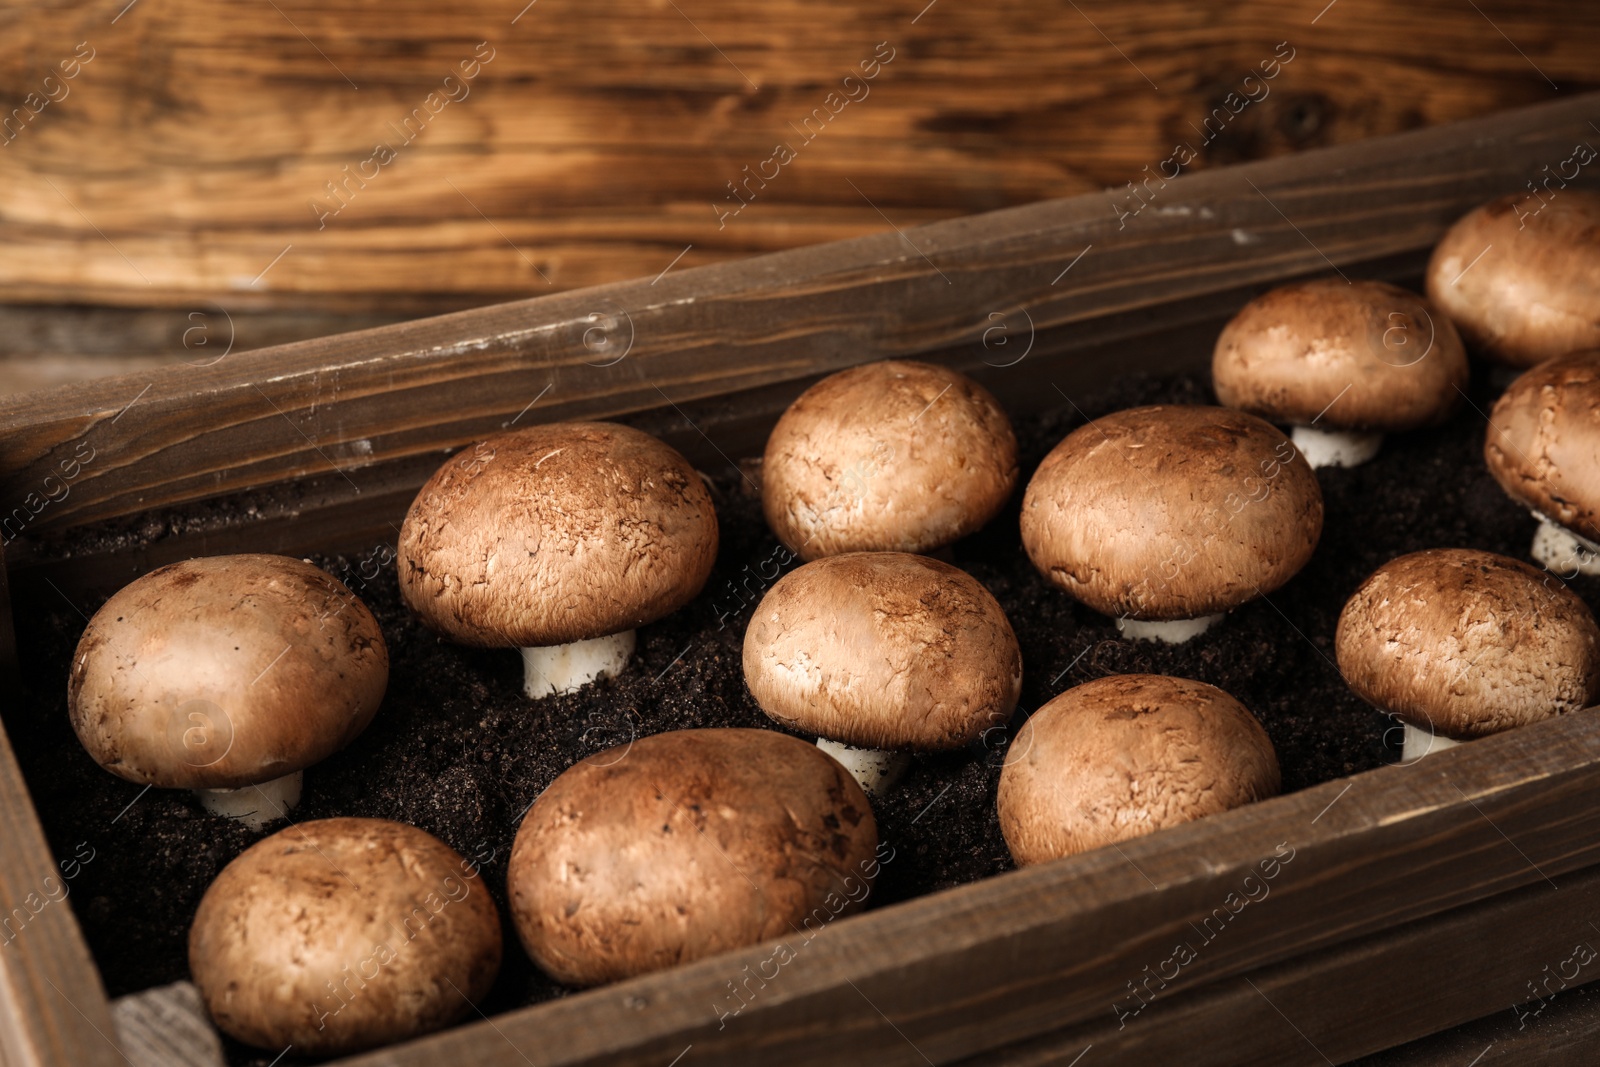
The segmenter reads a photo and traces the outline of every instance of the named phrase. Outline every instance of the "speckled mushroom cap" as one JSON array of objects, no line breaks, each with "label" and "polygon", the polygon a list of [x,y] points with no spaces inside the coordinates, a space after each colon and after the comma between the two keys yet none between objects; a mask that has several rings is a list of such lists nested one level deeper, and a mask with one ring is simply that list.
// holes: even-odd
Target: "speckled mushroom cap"
[{"label": "speckled mushroom cap", "polygon": [[655,621],[693,599],[705,582],[717,556],[718,526],[710,495],[700,476],[676,450],[643,432],[613,423],[545,424],[497,436],[448,460],[425,484],[406,516],[398,543],[398,575],[403,598],[427,625],[465,644],[487,647],[543,647],[608,636]]},{"label": "speckled mushroom cap", "polygon": [[1367,702],[1411,724],[1454,739],[1475,738],[1590,706],[1600,695],[1600,630],[1586,604],[1559,580],[1527,564],[1491,553],[1464,549],[1432,549],[1392,559],[1362,583],[1342,611],[1335,636],[1339,670],[1352,689]]},{"label": "speckled mushroom cap", "polygon": [[1197,406],[1153,406],[1124,410],[1089,423],[1068,435],[1043,461],[1025,491],[1020,530],[1029,558],[1047,579],[1102,614],[1152,620],[1185,619],[1228,610],[1281,586],[1308,561],[1321,533],[1324,506],[1316,477],[1285,435],[1257,417],[1227,408]]},{"label": "speckled mushroom cap", "polygon": [[1547,361],[1519,376],[1492,408],[1483,454],[1490,471],[1510,497],[1588,540],[1600,540],[1600,351],[1587,351]]},{"label": "speckled mushroom cap", "polygon": [[906,553],[852,553],[814,561],[788,573],[770,589],[759,604],[746,631],[743,652],[745,679],[758,705],[778,723],[837,741],[874,749],[952,749],[968,744],[990,727],[1008,721],[1020,693],[1022,662],[1015,634],[998,602],[974,577],[946,563]]},{"label": "speckled mushroom cap", "polygon": [[700,729],[657,734],[586,758],[559,776],[530,808],[517,834],[508,871],[509,905],[522,942],[540,968],[564,983],[587,986],[650,972],[775,937],[816,929],[862,905],[876,872],[877,828],[868,800],[849,772],[815,746],[772,730]]},{"label": "speckled mushroom cap", "polygon": [[189,966],[211,1017],[223,1031],[246,1043],[277,1051],[292,1043],[297,1054],[320,1056],[352,1052],[430,1032],[467,1016],[493,984],[501,962],[502,938],[497,910],[475,867],[438,839],[414,827],[379,819],[335,818],[293,825],[260,841],[227,865],[204,895],[189,933]]},{"label": "speckled mushroom cap", "polygon": [[1493,359],[1515,367],[1527,367],[1574,350],[1600,346],[1600,216],[1600,193],[1565,187],[1547,201],[1528,193],[1509,194],[1470,212],[1451,227],[1434,250],[1426,275],[1427,293],[1435,306],[1452,318],[1466,342]]},{"label": "speckled mushroom cap", "polygon": [[1018,865],[1036,864],[1132,838],[1276,795],[1281,784],[1278,760],[1264,729],[1248,710],[1221,689],[1197,681],[1158,675],[1117,675],[1094,680],[1061,693],[1030,717],[1010,746],[999,784],[998,809],[1003,836]]},{"label": "speckled mushroom cap", "polygon": [[850,551],[931,551],[972,533],[989,521],[1008,499],[1018,476],[1016,438],[1003,410],[991,393],[963,374],[941,366],[908,361],[884,361],[858,366],[829,376],[808,389],[785,411],[769,437],[762,465],[762,501],[766,520],[781,541],[806,561]]},{"label": "speckled mushroom cap", "polygon": [[1372,281],[1347,282],[1337,278],[1304,282],[1274,289],[1247,304],[1223,330],[1215,347],[1212,366],[1214,387],[1220,402],[1272,421],[1336,431],[1399,432],[1445,421],[1468,382],[1469,366],[1459,337],[1448,319],[1432,311],[1422,297],[1387,283]]},{"label": "speckled mushroom cap", "polygon": [[266,782],[313,765],[347,745],[367,727],[379,707],[387,685],[388,655],[379,625],[365,605],[339,581],[308,562],[274,555],[251,554],[197,558],[157,568],[120,590],[92,617],[77,646],[69,679],[68,712],[74,729],[88,753],[107,770],[130,781],[167,788],[234,788]]}]

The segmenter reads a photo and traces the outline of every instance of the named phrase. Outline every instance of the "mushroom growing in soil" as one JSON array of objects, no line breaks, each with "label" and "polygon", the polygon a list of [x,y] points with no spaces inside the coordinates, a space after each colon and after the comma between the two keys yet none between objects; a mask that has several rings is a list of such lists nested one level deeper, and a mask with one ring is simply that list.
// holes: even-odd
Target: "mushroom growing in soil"
[{"label": "mushroom growing in soil", "polygon": [[772,730],[699,729],[658,734],[588,757],[561,774],[534,802],[517,833],[508,869],[509,906],[523,945],[539,967],[564,984],[591,986],[661,969],[813,927],[861,907],[877,872],[877,828],[868,800],[843,768],[812,745]]},{"label": "mushroom growing in soil", "polygon": [[493,984],[501,962],[502,938],[497,910],[474,865],[433,836],[411,826],[380,819],[336,818],[300,823],[261,840],[227,865],[204,894],[189,933],[189,966],[211,1016],[221,1030],[246,1044],[276,1050],[292,1045],[297,1055],[328,1056],[363,1050],[433,1031],[467,1016]]},{"label": "mushroom growing in soil", "polygon": [[1600,350],[1570,354],[1543,363],[1518,377],[1492,408],[1484,451],[1489,470],[1508,495],[1530,510],[1540,524],[1532,543],[1532,557],[1564,577],[1600,574],[1600,399]]},{"label": "mushroom growing in soil", "polygon": [[999,603],[977,579],[949,564],[909,553],[849,553],[808,563],[787,574],[764,595],[747,628],[743,649],[744,678],[759,707],[776,722],[820,737],[818,745],[845,765],[871,795],[888,789],[910,761],[904,750],[950,750],[968,745],[989,728],[1009,721],[1021,691],[1022,665],[1017,639]]},{"label": "mushroom growing in soil", "polygon": [[1469,379],[1468,361],[1456,331],[1447,319],[1433,312],[1422,297],[1384,282],[1322,279],[1276,288],[1250,302],[1224,327],[1215,347],[1212,366],[1214,388],[1221,403],[1290,427],[1293,443],[1312,466],[1357,466],[1375,456],[1384,435],[1443,423],[1457,404]]},{"label": "mushroom growing in soil", "polygon": [[854,367],[829,376],[805,391],[784,413],[769,436],[762,464],[762,502],[766,520],[779,539],[805,561],[852,551],[933,552],[985,526],[1009,498],[1018,474],[1016,440],[1007,416],[990,393],[967,376],[945,367],[910,361],[883,361]]},{"label": "mushroom growing in soil", "polygon": [[69,682],[68,707],[73,728],[87,752],[107,770],[134,783],[195,790],[205,809],[258,828],[286,814],[299,801],[303,770],[346,746],[367,727],[381,703],[388,679],[388,654],[378,623],[366,606],[342,583],[310,563],[274,555],[251,554],[200,558],[167,565],[144,575],[113,595],[90,621],[76,648]]},{"label": "mushroom growing in soil", "polygon": [[1233,409],[1199,406],[1149,406],[1120,411],[1091,422],[1068,435],[1046,457],[1026,488],[1021,515],[1021,536],[1031,561],[1047,579],[1096,611],[1116,618],[1119,631],[1128,637],[1182,643],[1205,631],[1228,611],[1283,585],[1310,559],[1321,532],[1324,505],[1316,476],[1285,435],[1259,418]]},{"label": "mushroom growing in soil", "polygon": [[1527,193],[1509,194],[1470,212],[1455,223],[1436,246],[1426,273],[1426,291],[1433,304],[1451,318],[1469,345],[1501,363],[1522,369],[1581,348],[1600,347],[1600,197],[1600,193],[1564,187],[1548,200]]},{"label": "mushroom growing in soil", "polygon": [[403,598],[427,625],[461,643],[481,647],[522,649],[526,692],[530,698],[570,692],[595,679],[619,674],[634,649],[636,628],[661,618],[690,601],[706,583],[718,550],[718,526],[709,492],[696,470],[675,449],[638,430],[609,423],[554,423],[498,435],[444,464],[423,487],[404,520],[398,547],[398,576]]},{"label": "mushroom growing in soil", "polygon": [[1365,701],[1406,723],[1402,761],[1411,762],[1433,750],[1591,706],[1600,695],[1600,629],[1584,601],[1558,580],[1525,563],[1491,553],[1465,549],[1432,549],[1402,556],[1384,565],[1362,583],[1341,612],[1335,637],[1338,666],[1350,688]]},{"label": "mushroom growing in soil", "polygon": [[1251,713],[1223,690],[1197,681],[1158,675],[1119,675],[1100,678],[1065,691],[1034,713],[1013,740],[1001,773],[997,800],[1001,831],[1018,865],[1036,864],[1129,839],[1276,795],[1281,785],[1279,763],[1265,731]]}]

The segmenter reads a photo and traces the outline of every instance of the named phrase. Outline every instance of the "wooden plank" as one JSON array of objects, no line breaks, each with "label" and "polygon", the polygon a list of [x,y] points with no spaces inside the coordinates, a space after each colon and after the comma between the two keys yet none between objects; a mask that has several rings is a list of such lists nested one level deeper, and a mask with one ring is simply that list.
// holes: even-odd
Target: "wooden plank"
[{"label": "wooden plank", "polygon": [[[56,1067],[61,1064],[106,1067],[122,1063],[104,991],[70,908],[72,866],[58,866],[44,837],[7,735],[0,729],[0,812],[5,813],[5,830],[0,835],[0,1063],[7,1067]],[[0,687],[0,715],[16,715],[14,675],[16,662],[11,605],[0,566],[0,663],[6,684]],[[72,852],[62,862],[75,864]]]},{"label": "wooden plank", "polygon": [[182,981],[119,998],[111,1004],[111,1011],[124,1055],[131,1067],[224,1067],[225,1061],[221,1040],[206,1011],[198,989],[192,982]]},{"label": "wooden plank", "polygon": [[1600,985],[1590,983],[1555,996],[1538,1015],[1529,1019],[1526,1009],[1506,1008],[1478,1021],[1352,1062],[1355,1067],[1499,1067],[1528,1064],[1592,1064],[1600,1061]]},{"label": "wooden plank", "polygon": [[1597,98],[1582,97],[1467,123],[1176,179],[1139,216],[1118,221],[1101,195],[1050,202],[726,265],[672,271],[663,277],[553,296],[243,354],[209,367],[183,367],[21,397],[0,413],[0,516],[13,515],[81,447],[95,451],[66,498],[41,510],[32,530],[126,514],[313,474],[335,474],[359,494],[365,468],[456,446],[516,421],[608,416],[792,380],[869,359],[974,347],[998,321],[1029,322],[1040,343],[1065,352],[1147,332],[1153,308],[1225,310],[1243,301],[1253,285],[1379,257],[1417,255],[1464,209],[1522,181],[1587,130]]},{"label": "wooden plank", "polygon": [[[1502,1045],[1499,1063],[1515,1050],[1518,1063],[1591,1062],[1540,1055],[1573,1048],[1573,1034],[1551,1007],[1541,1011],[1529,992],[1548,980],[1550,992],[1561,988],[1560,970],[1577,979],[1600,972],[1599,939],[1588,918],[1600,903],[1600,867],[1561,876],[1558,887],[1542,881],[1492,900],[1347,943],[1170,998],[1157,988],[1148,1005],[1120,1020],[1110,1005],[1095,1022],[986,1052],[961,1062],[960,1067],[1065,1067],[1079,1059],[1097,1065],[1181,1063],[1188,1067],[1281,1067],[1350,1062],[1393,1043],[1397,1035],[1427,1032],[1469,1022],[1458,1031],[1421,1042],[1450,1049],[1450,1056],[1414,1062],[1465,1067],[1492,1044]],[[1414,1063],[1410,1058],[1382,1055],[1360,1061],[1371,1066]],[[1140,1003],[1126,994],[1119,1002],[1126,1010]]]},{"label": "wooden plank", "polygon": [[[492,0],[372,4],[290,0],[240,9],[221,27],[206,0],[146,0],[127,11],[115,0],[70,0],[0,10],[0,94],[13,125],[0,139],[0,289],[15,298],[190,305],[199,297],[249,303],[408,305],[428,309],[653,275],[690,244],[683,267],[885,230],[879,208],[899,225],[1123,185],[1190,140],[1202,168],[1437,124],[1600,86],[1600,10],[1554,1],[1342,0],[1331,10],[1264,0],[958,4],[895,0],[864,9],[845,0],[764,3],[758,20],[737,0],[660,4],[543,0],[534,8]],[[443,106],[410,141],[394,131],[483,40],[495,50],[464,98]],[[780,141],[797,152],[772,180],[746,187],[750,205],[722,226],[715,206],[732,204],[726,184],[766,170]],[[870,83],[841,84],[882,42],[894,57]],[[72,80],[42,81],[83,42],[94,55]],[[344,208],[322,228],[310,204],[344,181]],[[398,158],[351,180],[378,141],[395,146]],[[801,124],[819,106],[839,109],[808,141]],[[1292,55],[1273,81],[1245,83],[1276,55]],[[30,93],[54,92],[63,99],[13,117]],[[859,102],[828,105],[828,93],[843,89]],[[1229,114],[1229,93],[1257,101]],[[1221,107],[1228,120],[1220,131],[1204,125]]]},{"label": "wooden plank", "polygon": [[[729,983],[772,971],[773,943],[535,1007],[348,1061],[366,1067],[452,1062],[517,1063],[536,1050],[541,1065],[661,1065],[693,1045],[695,1064],[944,1063],[1076,1023],[1103,1019],[1147,965],[1156,966],[1235,894],[1258,893],[1202,952],[1167,985],[1169,996],[1433,916],[1600,862],[1600,724],[1591,713],[1552,720],[1437,754],[1413,766],[1380,769],[1106,849],[829,924],[807,944],[798,933],[792,959],[745,1000],[733,1000]],[[1371,1021],[1371,1041],[1392,1044],[1432,1027],[1404,1015]],[[1292,851],[1262,895],[1244,880],[1285,847]],[[737,1017],[720,1016],[743,1002]]]}]

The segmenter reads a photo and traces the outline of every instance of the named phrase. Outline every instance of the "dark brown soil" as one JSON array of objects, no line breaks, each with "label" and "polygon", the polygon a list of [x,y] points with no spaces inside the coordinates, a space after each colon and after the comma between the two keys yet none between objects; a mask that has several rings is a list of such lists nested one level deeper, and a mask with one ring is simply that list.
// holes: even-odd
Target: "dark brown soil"
[{"label": "dark brown soil", "polygon": [[[390,550],[379,545],[368,558],[320,560],[370,605],[383,625],[393,661],[388,697],[374,725],[350,749],[308,772],[298,820],[340,815],[387,817],[420,826],[467,855],[488,855],[485,880],[504,908],[504,865],[521,813],[553,778],[580,757],[642,735],[676,728],[771,725],[745,693],[740,644],[749,610],[775,576],[776,543],[764,527],[757,501],[732,473],[715,482],[723,548],[707,590],[688,608],[641,631],[638,656],[622,677],[573,695],[531,703],[520,694],[520,657],[453,646],[418,626],[400,606]],[[1479,455],[1492,390],[1480,381],[1468,406],[1443,430],[1391,438],[1378,460],[1356,471],[1322,470],[1328,522],[1315,558],[1301,574],[1267,600],[1245,606],[1204,636],[1180,648],[1120,640],[1112,624],[1046,585],[1019,547],[1016,496],[1005,515],[955,549],[956,562],[985,583],[1008,612],[1021,642],[1026,670],[1022,707],[1031,711],[1066,688],[1109,673],[1160,672],[1210,681],[1236,696],[1262,719],[1279,753],[1287,792],[1380,765],[1391,723],[1350,695],[1333,665],[1333,629],[1344,601],[1368,572],[1399,553],[1435,546],[1473,546],[1525,558],[1534,525],[1492,482]],[[186,977],[185,934],[199,899],[218,870],[259,836],[199,812],[188,794],[137,788],[100,770],[83,752],[66,723],[65,682],[72,649],[94,604],[70,606],[58,598],[31,615],[21,635],[30,676],[11,730],[52,847],[60,859],[93,854],[66,885],[112,996]],[[993,809],[1003,744],[953,754],[922,756],[904,783],[876,807],[882,835],[896,847],[872,897],[875,907],[986,877],[1011,867]],[[1084,418],[1146,401],[1212,402],[1202,378],[1128,381],[1019,426],[1026,477],[1050,447]],[[531,967],[508,931],[507,961],[497,988],[482,1008],[488,1014],[566,993]],[[234,1064],[267,1064],[275,1057],[233,1046]],[[1581,578],[1577,589],[1600,606],[1600,582]]]}]

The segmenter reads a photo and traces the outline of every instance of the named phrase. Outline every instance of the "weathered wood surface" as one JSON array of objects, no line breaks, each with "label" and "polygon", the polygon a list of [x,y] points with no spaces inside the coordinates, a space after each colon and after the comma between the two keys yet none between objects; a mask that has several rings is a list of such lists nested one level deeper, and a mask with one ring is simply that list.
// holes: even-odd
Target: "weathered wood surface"
[{"label": "weathered wood surface", "polygon": [[[1123,185],[1192,141],[1198,169],[1397,132],[1600,88],[1600,10],[1589,4],[1377,0],[1088,2],[901,0],[866,7],[841,0],[750,5],[733,0],[621,3],[580,0],[404,0],[383,4],[290,0],[230,7],[224,20],[207,0],[64,0],[0,9],[0,189],[0,289],[8,299],[186,306],[197,301],[444,309],[657,273],[687,248],[679,268],[885,230],[889,227]],[[482,42],[492,54],[470,83],[443,82]],[[842,82],[876,56],[892,56],[870,81]],[[759,173],[738,216],[728,186]],[[1293,56],[1270,82],[1244,82],[1280,56]],[[394,149],[393,162],[367,164],[379,142]],[[777,144],[792,146],[792,162],[772,163]],[[422,109],[414,137],[395,128]]]},{"label": "weathered wood surface", "polygon": [[1532,1002],[1521,1010],[1507,1009],[1468,1024],[1354,1062],[1355,1067],[1521,1067],[1528,1064],[1581,1065],[1600,1063],[1600,985],[1590,983],[1550,999],[1536,1017],[1528,1018],[1525,1012],[1538,1006]]},{"label": "weathered wood surface", "polygon": [[[402,1067],[443,1062],[561,1065],[661,1067],[692,1045],[694,1064],[942,1064],[1074,1024],[1115,1025],[1114,1003],[1133,1004],[1127,983],[1141,980],[1145,966],[1160,968],[1183,938],[1200,948],[1161,994],[1170,997],[1379,933],[1493,897],[1553,881],[1585,892],[1590,880],[1568,874],[1600,861],[1600,724],[1587,713],[1553,720],[1439,753],[1413,766],[1381,769],[1048,866],[1024,870],[828,925],[763,987],[752,986],[739,1016],[719,1016],[739,1003],[728,988],[775,957],[772,943],[524,1010],[349,1061],[362,1067]],[[1394,1011],[1372,1019],[1369,1004],[1303,992],[1293,1003],[1320,1032],[1365,1025],[1371,1046],[1398,1043],[1436,1028],[1426,1015]],[[1199,928],[1232,894],[1257,896],[1207,940]],[[1518,922],[1546,911],[1552,937],[1573,919],[1548,887],[1546,900]],[[1293,851],[1261,892],[1245,880],[1285,846]]]},{"label": "weathered wood surface", "polygon": [[183,981],[118,998],[110,1006],[123,1053],[131,1067],[223,1067],[225,1062],[221,1041],[206,1011],[198,989],[192,982]]},{"label": "weathered wood surface", "polygon": [[[1477,1035],[1491,1029],[1499,1040],[1518,1034],[1523,1063],[1589,1063],[1590,1059],[1544,1059],[1533,1053],[1572,1046],[1550,998],[1564,986],[1561,973],[1578,983],[1600,971],[1600,936],[1588,921],[1600,904],[1600,867],[1560,876],[1558,886],[1542,881],[1501,897],[1323,950],[1171,998],[1157,998],[1135,1015],[1069,1028],[962,1060],[959,1067],[1065,1067],[1091,1048],[1083,1063],[1130,1065],[1182,1064],[1186,1067],[1282,1067],[1348,1062],[1394,1044],[1397,1035],[1467,1023],[1460,1034],[1435,1035],[1421,1044],[1451,1048],[1451,1058],[1424,1059],[1422,1063],[1467,1067],[1492,1042]],[[1374,1067],[1392,1062],[1381,1056],[1362,1062]],[[1137,1006],[1126,994],[1121,1003]]]},{"label": "weathered wood surface", "polygon": [[[312,475],[335,476],[357,495],[381,464],[416,461],[516,422],[614,415],[789,381],[882,356],[962,351],[1001,370],[1018,349],[991,346],[999,336],[1032,336],[1038,360],[1148,333],[1154,315],[1168,328],[1227,312],[1263,283],[1386,257],[1421,257],[1450,220],[1568,153],[1600,107],[1593,96],[1463,123],[1180,178],[1167,184],[1139,214],[1118,222],[1099,194],[1018,208],[892,233],[450,315],[233,356],[207,366],[179,366],[145,376],[114,378],[17,398],[0,413],[0,517],[26,507],[29,533]],[[47,478],[89,451],[66,496],[41,505]]]}]

